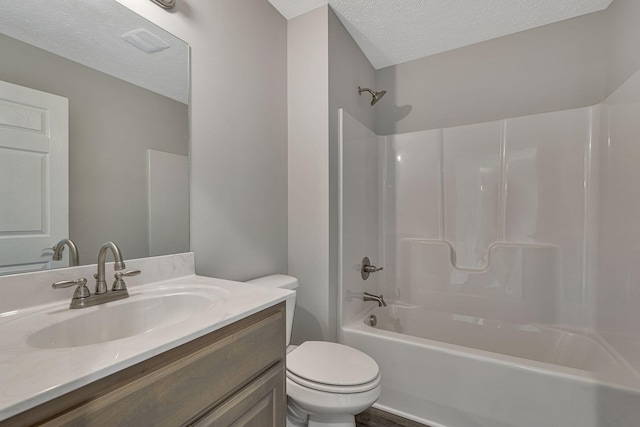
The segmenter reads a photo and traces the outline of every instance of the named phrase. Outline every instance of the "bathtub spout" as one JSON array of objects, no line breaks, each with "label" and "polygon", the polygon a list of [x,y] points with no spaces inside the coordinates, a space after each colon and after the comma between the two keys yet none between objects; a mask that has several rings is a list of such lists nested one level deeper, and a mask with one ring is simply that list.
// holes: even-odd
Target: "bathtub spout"
[{"label": "bathtub spout", "polygon": [[365,292],[364,291],[363,300],[366,301],[373,301],[377,302],[379,307],[386,307],[387,305],[385,301],[384,300],[383,295],[375,295]]}]

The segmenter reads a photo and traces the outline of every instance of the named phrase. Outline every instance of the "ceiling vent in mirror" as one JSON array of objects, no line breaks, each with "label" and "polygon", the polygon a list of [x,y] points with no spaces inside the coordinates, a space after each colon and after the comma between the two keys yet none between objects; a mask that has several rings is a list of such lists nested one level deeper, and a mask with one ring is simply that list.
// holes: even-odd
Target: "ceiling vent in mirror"
[{"label": "ceiling vent in mirror", "polygon": [[147,53],[154,53],[170,48],[169,44],[152,33],[144,29],[136,29],[121,35],[121,38],[137,48]]}]

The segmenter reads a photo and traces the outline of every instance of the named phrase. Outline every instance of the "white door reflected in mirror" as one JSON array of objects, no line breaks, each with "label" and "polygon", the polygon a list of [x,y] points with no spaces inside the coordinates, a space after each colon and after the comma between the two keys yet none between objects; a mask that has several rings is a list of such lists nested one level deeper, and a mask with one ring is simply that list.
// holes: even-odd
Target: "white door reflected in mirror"
[{"label": "white door reflected in mirror", "polygon": [[0,182],[0,274],[45,269],[51,260],[52,248],[55,243],[69,234],[68,213],[68,142],[69,138],[68,111],[68,99],[59,96],[0,81],[0,168],[3,178]]}]

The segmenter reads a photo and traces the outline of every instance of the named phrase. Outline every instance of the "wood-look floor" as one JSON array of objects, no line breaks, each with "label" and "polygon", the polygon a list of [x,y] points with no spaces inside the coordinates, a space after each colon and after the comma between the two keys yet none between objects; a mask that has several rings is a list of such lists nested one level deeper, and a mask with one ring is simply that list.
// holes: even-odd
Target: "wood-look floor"
[{"label": "wood-look floor", "polygon": [[368,410],[356,416],[356,426],[359,427],[430,427],[423,424],[408,420],[398,416],[373,408],[369,408]]}]

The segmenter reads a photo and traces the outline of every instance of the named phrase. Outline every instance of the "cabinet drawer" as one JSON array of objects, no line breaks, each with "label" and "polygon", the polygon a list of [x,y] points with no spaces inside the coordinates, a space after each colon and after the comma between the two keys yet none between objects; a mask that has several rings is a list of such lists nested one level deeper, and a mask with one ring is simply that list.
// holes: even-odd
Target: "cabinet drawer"
[{"label": "cabinet drawer", "polygon": [[284,363],[284,304],[280,304],[210,334],[105,378],[10,419],[6,425],[83,426],[105,425],[116,426],[178,426],[200,417],[213,407],[228,398],[275,365]]},{"label": "cabinet drawer", "polygon": [[280,427],[285,425],[286,397],[284,390],[285,384],[284,364],[280,363],[266,373],[211,411],[198,421],[188,427]]}]

